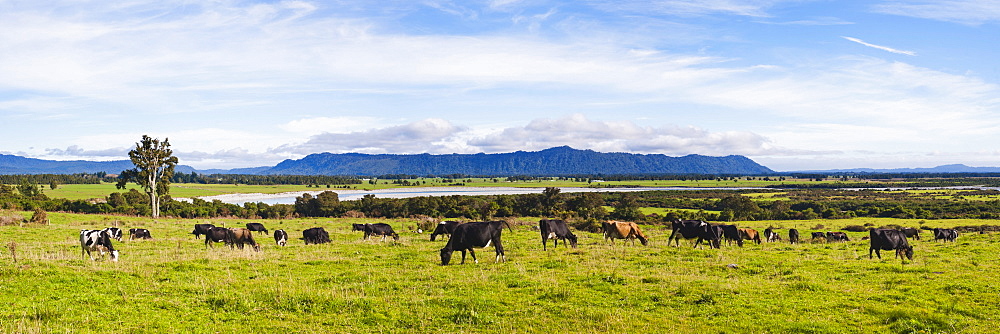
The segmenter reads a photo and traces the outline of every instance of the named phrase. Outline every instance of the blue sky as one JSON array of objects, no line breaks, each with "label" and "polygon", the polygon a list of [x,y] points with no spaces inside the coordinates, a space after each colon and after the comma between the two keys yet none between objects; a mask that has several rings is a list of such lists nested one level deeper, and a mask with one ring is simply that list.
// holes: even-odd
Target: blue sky
[{"label": "blue sky", "polygon": [[263,166],[317,152],[410,153],[490,153],[537,150],[563,145],[605,152],[723,155],[744,155],[775,170],[924,167],[958,163],[974,166],[1000,166],[1000,1],[783,1],[779,0],[641,1],[626,0],[362,1],[192,1],[174,0],[86,1],[0,1],[0,143],[0,153],[59,160],[122,160],[143,134],[169,139],[181,163],[202,169]]}]

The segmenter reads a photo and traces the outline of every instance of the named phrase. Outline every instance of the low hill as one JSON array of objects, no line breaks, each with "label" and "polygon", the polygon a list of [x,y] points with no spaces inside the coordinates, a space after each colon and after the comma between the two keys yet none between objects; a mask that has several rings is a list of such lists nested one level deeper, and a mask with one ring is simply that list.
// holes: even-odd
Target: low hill
[{"label": "low hill", "polygon": [[[128,160],[106,161],[84,161],[80,160],[72,161],[63,161],[47,160],[0,154],[0,174],[8,175],[15,174],[72,174],[85,173],[89,174],[103,172],[110,174],[117,174],[124,170],[136,167]],[[195,170],[188,166],[178,166],[174,169],[179,172],[190,172]]]}]

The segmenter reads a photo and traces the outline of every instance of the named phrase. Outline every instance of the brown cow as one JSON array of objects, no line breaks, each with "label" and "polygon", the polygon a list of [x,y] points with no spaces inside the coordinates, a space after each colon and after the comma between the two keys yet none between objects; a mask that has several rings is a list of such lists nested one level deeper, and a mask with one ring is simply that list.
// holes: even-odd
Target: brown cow
[{"label": "brown cow", "polygon": [[613,244],[613,239],[619,239],[632,240],[633,244],[635,239],[639,239],[642,245],[648,245],[648,238],[640,231],[637,224],[633,222],[610,221],[603,224],[605,239],[611,239]]},{"label": "brown cow", "polygon": [[740,235],[742,239],[747,240],[751,240],[758,244],[762,244],[761,238],[759,234],[756,230],[748,228],[739,228]]},{"label": "brown cow", "polygon": [[239,249],[243,249],[246,242],[251,245],[255,251],[260,251],[260,247],[255,241],[250,230],[245,228],[230,228],[233,232],[232,241]]}]

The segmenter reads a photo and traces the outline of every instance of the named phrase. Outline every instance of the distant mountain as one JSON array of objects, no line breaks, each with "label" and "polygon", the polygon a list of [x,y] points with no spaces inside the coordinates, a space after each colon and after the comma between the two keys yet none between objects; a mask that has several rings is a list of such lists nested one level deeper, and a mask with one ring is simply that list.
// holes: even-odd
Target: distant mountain
[{"label": "distant mountain", "polygon": [[[59,161],[20,157],[20,156],[0,154],[0,174],[63,174],[92,173],[104,172],[110,174],[117,174],[124,170],[134,168],[132,162],[128,160],[108,161]],[[174,169],[179,172],[190,172],[195,170],[188,166],[178,166]]]},{"label": "distant mountain", "polygon": [[932,174],[939,173],[1000,173],[1000,167],[972,167],[961,164],[951,164],[928,168],[905,168],[883,169],[864,168],[844,169],[816,170],[789,172],[787,173],[928,173]]},{"label": "distant mountain", "polygon": [[602,153],[589,150],[579,150],[564,146],[533,152],[520,151],[509,153],[487,154],[449,154],[445,155],[415,154],[411,155],[346,153],[342,154],[322,153],[309,155],[299,160],[286,160],[261,174],[308,175],[352,175],[373,176],[391,174],[430,175],[445,175],[454,174],[499,176],[520,175],[623,174],[772,174],[772,170],[742,156],[713,157],[697,155],[674,157],[658,154]]}]

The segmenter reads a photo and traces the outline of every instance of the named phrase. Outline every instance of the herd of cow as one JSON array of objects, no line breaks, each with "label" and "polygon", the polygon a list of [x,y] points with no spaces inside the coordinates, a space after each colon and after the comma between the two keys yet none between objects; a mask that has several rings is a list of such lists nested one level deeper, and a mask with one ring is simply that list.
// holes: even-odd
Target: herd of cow
[{"label": "herd of cow", "polygon": [[[431,242],[439,235],[449,234],[450,238],[440,253],[441,265],[449,265],[453,251],[461,251],[464,265],[467,251],[478,264],[474,249],[493,245],[496,255],[495,262],[506,261],[501,239],[504,224],[512,231],[509,223],[502,221],[474,222],[462,223],[454,221],[445,221],[438,224],[430,237]],[[720,248],[724,239],[729,246],[734,242],[742,248],[746,239],[755,243],[782,241],[781,236],[771,228],[764,229],[763,236],[752,228],[740,228],[735,225],[712,224],[699,220],[674,220],[671,225],[672,229],[667,244],[675,243],[679,248],[681,239],[695,239],[692,247],[699,247],[704,241],[711,248]],[[244,249],[246,244],[256,251],[260,251],[260,245],[254,240],[252,232],[267,234],[268,230],[260,223],[247,223],[245,228],[230,228],[215,226],[211,224],[195,224],[192,232],[197,240],[204,235],[206,248],[214,247],[214,243],[222,242],[231,248]],[[883,228],[871,228],[868,236],[861,239],[870,241],[869,258],[874,253],[881,259],[880,250],[896,251],[896,257],[912,259],[913,251],[906,238],[920,239],[919,230],[914,228],[891,229]],[[111,239],[121,241],[122,233],[120,228],[111,227],[101,230],[80,230],[81,251],[94,260],[92,252],[97,251],[103,257],[107,252],[113,261],[118,261],[118,252],[111,243]],[[578,238],[570,230],[565,220],[555,219],[541,219],[538,226],[544,251],[549,240],[553,240],[553,247],[561,240],[576,249]],[[609,221],[601,224],[605,240],[621,239],[634,241],[638,239],[642,245],[648,245],[648,239],[635,222]],[[352,224],[352,231],[363,231],[365,240],[372,236],[391,237],[398,241],[400,237],[388,223]],[[331,242],[328,232],[320,226],[304,230],[302,239],[306,245],[327,243]],[[812,241],[822,240],[826,242],[851,241],[845,232],[812,232]],[[955,229],[934,228],[933,232],[935,239],[954,242],[959,235]],[[129,229],[130,239],[152,239],[148,229]],[[272,233],[277,246],[287,246],[288,232],[279,229]],[[788,230],[788,241],[793,244],[800,242],[799,230],[793,228]]]}]

